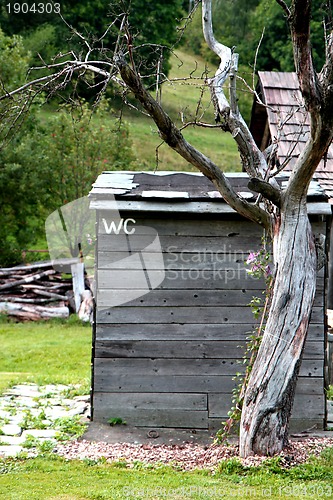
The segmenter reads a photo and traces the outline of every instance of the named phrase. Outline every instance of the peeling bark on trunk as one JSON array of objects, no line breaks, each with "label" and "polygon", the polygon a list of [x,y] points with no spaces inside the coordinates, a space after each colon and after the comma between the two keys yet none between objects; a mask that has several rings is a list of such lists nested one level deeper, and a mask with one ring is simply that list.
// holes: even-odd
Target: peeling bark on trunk
[{"label": "peeling bark on trunk", "polygon": [[298,204],[287,202],[283,208],[281,219],[275,222],[274,233],[274,247],[276,274],[271,308],[260,348],[250,376],[244,399],[240,430],[240,454],[244,457],[255,454],[272,455],[281,451],[288,441],[288,429],[296,385],[316,287],[316,250],[306,209],[306,200]]}]

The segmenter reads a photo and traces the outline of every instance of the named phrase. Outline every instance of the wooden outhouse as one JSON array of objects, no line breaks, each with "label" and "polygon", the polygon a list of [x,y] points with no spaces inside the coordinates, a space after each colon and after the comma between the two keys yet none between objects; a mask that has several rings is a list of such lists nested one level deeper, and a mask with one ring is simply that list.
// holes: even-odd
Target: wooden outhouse
[{"label": "wooden outhouse", "polygon": [[[261,247],[262,229],[234,212],[223,200],[212,183],[201,174],[160,172],[105,172],[100,175],[91,192],[91,209],[96,210],[96,309],[93,344],[92,419],[100,423],[118,417],[135,426],[201,429],[217,429],[226,418],[230,409],[236,373],[244,371],[242,360],[247,338],[256,326],[249,304],[253,296],[261,296],[264,284],[249,275],[245,263],[250,252],[257,251]],[[326,272],[325,267],[318,272],[317,292],[297,388],[291,426],[294,431],[315,427],[323,429],[325,425],[325,294]],[[308,209],[315,233],[326,235],[330,224],[331,209],[318,183],[312,182],[308,196]],[[247,187],[247,177],[241,173],[228,175],[237,192],[250,201],[256,200]],[[285,182],[286,178],[280,177],[278,182]]]}]

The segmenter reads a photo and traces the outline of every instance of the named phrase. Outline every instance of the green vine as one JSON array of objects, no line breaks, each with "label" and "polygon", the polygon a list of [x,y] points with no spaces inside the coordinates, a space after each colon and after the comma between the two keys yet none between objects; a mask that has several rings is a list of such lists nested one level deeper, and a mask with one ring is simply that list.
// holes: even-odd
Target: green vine
[{"label": "green vine", "polygon": [[253,316],[259,323],[257,327],[248,334],[246,348],[241,363],[246,366],[245,373],[237,373],[233,379],[238,382],[232,392],[232,406],[228,414],[228,419],[222,423],[222,428],[216,433],[216,442],[221,443],[226,441],[228,436],[237,423],[241,419],[242,406],[248,381],[259,349],[268,315],[271,301],[273,285],[273,276],[270,264],[270,253],[268,249],[268,244],[265,236],[262,237],[262,245],[259,251],[250,253],[245,263],[249,268],[247,270],[248,274],[257,279],[264,278],[266,287],[263,292],[264,298],[254,296],[248,305],[251,307]]}]

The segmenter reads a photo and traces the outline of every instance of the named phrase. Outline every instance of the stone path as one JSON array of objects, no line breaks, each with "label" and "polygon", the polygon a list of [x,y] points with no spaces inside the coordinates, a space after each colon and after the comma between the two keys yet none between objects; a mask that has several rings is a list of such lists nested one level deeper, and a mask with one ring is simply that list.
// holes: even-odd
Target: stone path
[{"label": "stone path", "polygon": [[35,384],[21,384],[13,387],[0,396],[0,456],[14,456],[25,451],[29,454],[36,454],[36,447],[46,441],[55,444],[58,439],[62,440],[71,437],[66,434],[66,430],[76,423],[78,419],[88,422],[88,418],[90,413],[89,396],[76,396],[72,398],[68,397],[69,391],[76,388],[72,386],[62,385],[51,385],[39,386]]},{"label": "stone path", "polygon": [[[88,395],[68,397],[68,393],[76,387],[64,385],[51,385],[39,386],[35,384],[21,384],[13,387],[0,396],[0,457],[15,456],[22,452],[26,452],[30,456],[38,455],[38,445],[48,442],[51,447],[56,445],[57,441],[72,437],[64,428],[64,422],[69,427],[78,420],[85,423],[89,423],[90,407]],[[328,428],[333,430],[333,401],[327,401]]]}]

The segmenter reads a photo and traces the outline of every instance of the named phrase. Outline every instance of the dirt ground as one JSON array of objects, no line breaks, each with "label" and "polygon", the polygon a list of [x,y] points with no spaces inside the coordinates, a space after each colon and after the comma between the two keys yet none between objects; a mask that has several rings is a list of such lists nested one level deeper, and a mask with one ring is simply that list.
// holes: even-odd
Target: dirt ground
[{"label": "dirt ground", "polygon": [[[165,445],[179,445],[185,443],[190,443],[203,446],[211,446],[214,442],[216,431],[189,429],[161,428],[137,427],[126,425],[118,425],[112,426],[95,422],[90,422],[86,431],[82,438],[83,440],[93,442],[102,442],[111,444],[120,443],[138,444]],[[324,431],[319,430],[290,435],[291,441],[305,440],[311,438],[333,438],[333,431]],[[238,442],[238,436],[234,435],[230,435],[227,440],[234,445]]]},{"label": "dirt ground", "polygon": [[[132,467],[138,461],[147,464],[162,464],[176,465],[185,470],[204,468],[214,471],[221,461],[234,457],[239,457],[239,451],[236,437],[229,440],[229,444],[222,445],[214,444],[214,435],[202,430],[162,429],[137,428],[123,425],[111,427],[107,425],[91,423],[86,433],[78,440],[56,445],[55,453],[68,459],[84,459],[97,460],[102,458],[111,463],[120,460],[126,463],[126,467]],[[333,433],[321,432],[316,433],[296,435],[290,439],[289,445],[279,454],[282,467],[289,467],[303,463],[308,460],[310,455],[318,456],[325,448],[333,446]],[[268,457],[256,456],[240,459],[242,464],[248,466],[259,465]]]},{"label": "dirt ground", "polygon": [[[211,432],[206,430],[161,428],[137,427],[126,425],[118,425],[112,426],[95,422],[90,422],[86,431],[82,439],[89,441],[104,442],[112,444],[117,443],[144,444],[156,444],[154,445],[165,444],[170,445],[175,444],[190,443],[204,445],[211,445],[215,437],[215,432]],[[233,436],[229,441],[237,442],[237,437]]]}]

